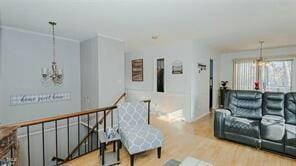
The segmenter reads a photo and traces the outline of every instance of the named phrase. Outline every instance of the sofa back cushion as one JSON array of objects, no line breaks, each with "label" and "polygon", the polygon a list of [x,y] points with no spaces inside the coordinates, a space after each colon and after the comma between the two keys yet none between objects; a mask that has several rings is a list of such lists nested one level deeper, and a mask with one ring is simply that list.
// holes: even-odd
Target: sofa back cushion
[{"label": "sofa back cushion", "polygon": [[238,117],[250,118],[257,119],[261,119],[262,117],[262,93],[258,91],[254,91],[236,90],[230,90],[228,94],[228,104],[227,108],[231,111],[233,116]]},{"label": "sofa back cushion", "polygon": [[285,97],[284,93],[272,92],[265,92],[263,95],[263,115],[274,115],[284,117],[284,105]]},{"label": "sofa back cushion", "polygon": [[292,124],[296,125],[296,92],[291,92],[293,93],[287,93],[285,96],[285,115],[286,123],[291,124]]}]

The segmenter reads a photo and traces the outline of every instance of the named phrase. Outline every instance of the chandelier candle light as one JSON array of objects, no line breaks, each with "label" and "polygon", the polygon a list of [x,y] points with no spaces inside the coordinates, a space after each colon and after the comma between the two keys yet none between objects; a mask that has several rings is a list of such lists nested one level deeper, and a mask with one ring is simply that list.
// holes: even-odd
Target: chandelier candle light
[{"label": "chandelier candle light", "polygon": [[63,83],[63,77],[64,79],[63,70],[58,68],[56,61],[55,43],[55,38],[54,27],[57,23],[53,21],[51,21],[48,23],[52,26],[53,44],[53,61],[51,66],[51,70],[50,72],[48,68],[42,68],[41,71],[42,77],[44,81],[47,81],[51,79],[53,83],[59,85]]}]

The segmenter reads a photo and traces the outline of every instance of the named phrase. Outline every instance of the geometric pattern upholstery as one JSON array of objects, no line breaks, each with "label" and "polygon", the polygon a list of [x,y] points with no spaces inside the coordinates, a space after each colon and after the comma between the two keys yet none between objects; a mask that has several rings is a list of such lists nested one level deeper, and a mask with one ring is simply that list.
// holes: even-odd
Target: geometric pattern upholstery
[{"label": "geometric pattern upholstery", "polygon": [[126,102],[119,105],[119,109],[118,113],[119,117],[118,116],[119,122],[119,128],[129,128],[129,127],[138,125],[147,124],[148,122],[148,110],[147,110],[144,102]]},{"label": "geometric pattern upholstery", "polygon": [[254,120],[243,118],[236,117],[230,116],[226,116],[225,119],[225,132],[233,133],[242,135],[255,138],[260,138],[260,121],[258,120]]},{"label": "geometric pattern upholstery", "polygon": [[163,142],[163,137],[162,133],[158,130],[149,125],[140,125],[138,126],[134,126],[128,129],[124,130],[120,130],[122,142],[127,149],[130,154],[134,154],[152,149],[154,149],[162,146]]},{"label": "geometric pattern upholstery", "polygon": [[161,147],[163,144],[163,134],[157,129],[148,124],[147,120],[148,116],[148,111],[145,106],[145,102],[134,102],[132,103],[126,102],[119,105],[118,108],[119,131],[121,137],[121,141],[127,150],[131,155],[153,149]]}]

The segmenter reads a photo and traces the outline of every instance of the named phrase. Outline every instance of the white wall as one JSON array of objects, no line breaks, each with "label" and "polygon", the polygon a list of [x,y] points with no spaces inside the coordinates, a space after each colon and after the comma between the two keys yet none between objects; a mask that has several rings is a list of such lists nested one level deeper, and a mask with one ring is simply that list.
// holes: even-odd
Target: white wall
[{"label": "white wall", "polygon": [[[62,86],[47,85],[47,86],[41,83],[41,76],[40,72],[42,67],[51,67],[52,57],[52,41],[50,36],[24,31],[20,31],[12,29],[1,28],[0,31],[1,72],[1,80],[2,90],[1,94],[2,98],[1,102],[2,102],[0,109],[2,110],[2,123],[11,123],[51,116],[67,113],[80,111],[80,62],[79,54],[80,50],[79,41],[57,38],[56,43],[57,60],[59,67],[63,69],[65,74],[64,83]],[[71,92],[71,100],[58,102],[37,104],[32,104],[13,106],[10,105],[10,95],[27,94],[51,93],[54,92]]]},{"label": "white wall", "polygon": [[[209,111],[209,88],[210,66],[210,59],[216,56],[216,52],[213,51],[204,46],[197,41],[194,41],[194,54],[193,59],[191,59],[193,69],[192,67],[191,85],[192,89],[191,90],[191,109],[193,110],[192,115],[193,118],[198,118],[208,113]],[[207,65],[207,70],[202,72],[198,73],[197,67],[197,63],[201,63]],[[215,82],[217,80],[214,80],[214,84]],[[215,103],[215,100],[212,102]]]},{"label": "white wall", "polygon": [[[230,53],[222,54],[220,58],[221,58],[221,66],[219,70],[220,72],[220,80],[225,80],[229,81],[229,86],[232,87],[233,67],[233,59],[244,58],[259,57],[259,52],[258,50],[254,50],[252,51],[246,51]],[[280,48],[276,48],[264,49],[263,52],[263,56],[267,58],[281,58],[290,57],[294,58],[294,71],[296,70],[296,47],[284,47]],[[296,73],[295,71],[293,74],[292,86],[294,92],[296,89]]]},{"label": "white wall", "polygon": [[[2,98],[3,94],[2,96],[3,93],[2,86],[2,80],[3,80],[2,78],[3,76],[1,64],[2,64],[2,51],[0,51],[0,125],[3,121],[3,113],[2,104],[3,106],[2,101],[3,100]],[[1,41],[2,36],[1,29],[0,30],[0,50],[2,50],[2,46]]]},{"label": "white wall", "polygon": [[98,92],[99,94],[98,85],[99,77],[98,70],[98,38],[94,38],[81,42],[80,46],[81,46],[80,52],[81,56],[80,55],[81,71],[81,99],[82,97],[81,108],[83,110],[93,108],[97,108],[98,106]]},{"label": "white wall", "polygon": [[[191,121],[208,112],[209,86],[209,69],[199,74],[197,68],[197,63],[199,62],[208,65],[210,55],[209,51],[205,47],[201,47],[200,44],[191,40],[187,40],[166,44],[162,44],[151,46],[130,52],[126,54],[126,89],[128,93],[128,100],[133,100],[152,99],[152,109],[163,112],[169,113],[180,110],[183,110],[183,115],[187,121]],[[156,59],[161,57],[165,58],[165,93],[160,93],[156,92],[156,70],[155,65]],[[131,72],[131,60],[142,58],[144,63],[144,82],[133,82]],[[172,74],[172,63],[176,60],[181,60],[183,63],[183,74]]]},{"label": "white wall", "polygon": [[102,107],[110,106],[121,95],[125,92],[125,83],[124,81],[125,77],[125,73],[124,44],[122,41],[115,40],[110,38],[102,37],[99,36],[98,40],[99,56],[98,62],[99,64],[99,106]]},{"label": "white wall", "polygon": [[101,107],[110,106],[120,95],[124,93],[125,89],[124,78],[124,69],[125,71],[124,62],[124,42],[105,37],[97,36],[95,38],[81,42],[81,77],[82,105],[82,109],[96,108]]},{"label": "white wall", "polygon": [[221,56],[216,54],[216,55],[212,57],[213,61],[213,108],[218,108],[219,106],[219,91],[221,83],[219,82],[221,81],[220,76],[221,60]]}]

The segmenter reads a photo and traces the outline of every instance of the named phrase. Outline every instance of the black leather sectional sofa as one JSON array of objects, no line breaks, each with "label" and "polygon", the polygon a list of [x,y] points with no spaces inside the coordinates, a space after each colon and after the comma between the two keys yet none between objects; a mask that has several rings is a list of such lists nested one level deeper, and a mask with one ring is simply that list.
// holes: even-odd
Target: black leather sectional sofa
[{"label": "black leather sectional sofa", "polygon": [[214,128],[214,133],[215,137],[234,141],[260,148],[278,152],[294,157],[296,157],[296,92],[284,94],[284,93],[267,92],[263,93],[255,91],[230,90],[226,95],[224,106],[224,109],[218,109],[215,111]]}]

